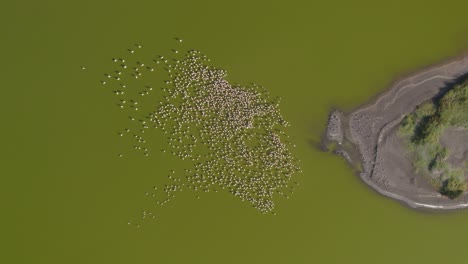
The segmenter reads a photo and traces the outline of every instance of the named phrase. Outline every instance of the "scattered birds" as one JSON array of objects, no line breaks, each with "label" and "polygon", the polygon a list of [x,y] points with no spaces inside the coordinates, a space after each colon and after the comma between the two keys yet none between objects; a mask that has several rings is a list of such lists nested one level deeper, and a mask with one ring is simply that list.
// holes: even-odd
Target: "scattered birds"
[{"label": "scattered birds", "polygon": [[[121,97],[119,105],[123,108],[124,104],[128,103],[125,111],[137,111],[140,104],[135,99],[135,95],[143,96],[136,126],[140,127],[131,138],[135,143],[134,150],[148,157],[150,150],[142,136],[147,134],[150,139],[152,129],[158,129],[167,135],[167,148],[161,149],[162,153],[168,153],[181,159],[191,161],[194,166],[178,176],[173,170],[169,182],[161,191],[155,187],[153,191],[144,194],[150,199],[155,199],[156,205],[163,206],[170,202],[183,187],[196,192],[227,191],[242,201],[247,202],[262,213],[274,213],[275,206],[274,197],[280,196],[288,199],[298,185],[291,183],[292,175],[300,171],[299,162],[288,149],[294,145],[286,140],[287,136],[284,129],[290,125],[284,120],[279,111],[280,98],[272,97],[264,87],[254,84],[244,86],[231,84],[226,80],[227,71],[206,64],[211,60],[207,56],[196,50],[192,50],[179,54],[180,47],[171,51],[178,58],[167,58],[160,55],[148,65],[140,61],[113,58],[112,62],[120,62],[121,68],[133,67],[134,72],[114,70],[117,76],[108,82],[113,82],[133,76],[134,80],[128,83],[131,88],[127,88],[126,84],[117,83],[128,92],[128,97]],[[154,91],[153,85],[146,84],[137,89],[140,78],[146,79],[140,71],[141,67],[153,71],[156,64],[162,64],[163,71],[157,71],[160,81],[166,74],[163,89]],[[113,93],[120,96],[126,93],[117,89]],[[134,116],[128,116],[131,121],[136,121]],[[152,92],[160,93],[146,98]],[[134,53],[134,49],[128,49],[129,53]],[[176,42],[181,43],[181,39],[175,38]],[[126,128],[124,133],[129,133],[130,129]],[[141,50],[141,45],[135,44]]]}]

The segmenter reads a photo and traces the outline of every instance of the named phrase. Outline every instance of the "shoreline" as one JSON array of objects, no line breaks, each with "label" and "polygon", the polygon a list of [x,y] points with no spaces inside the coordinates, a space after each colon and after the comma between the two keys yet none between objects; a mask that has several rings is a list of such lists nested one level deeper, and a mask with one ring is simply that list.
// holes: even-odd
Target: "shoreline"
[{"label": "shoreline", "polygon": [[436,210],[450,210],[468,208],[468,193],[463,194],[460,198],[452,200],[443,196],[428,184],[425,179],[414,174],[411,165],[403,153],[402,143],[396,135],[395,130],[400,121],[418,105],[437,96],[462,77],[468,75],[468,55],[464,54],[443,61],[402,76],[391,83],[389,87],[364,104],[346,113],[336,110],[331,112],[321,146],[327,150],[331,143],[335,144],[333,152],[343,157],[355,170],[364,183],[382,195],[399,201],[412,208]]},{"label": "shoreline", "polygon": [[[390,82],[386,84],[384,89],[371,96],[363,103],[354,107],[349,108],[349,110],[343,113],[349,114],[354,112],[362,108],[370,105],[374,103],[381,97],[392,90],[396,86],[401,82],[407,79],[418,76],[422,74],[426,73],[431,70],[446,66],[458,61],[468,59],[468,51],[458,52],[458,55],[454,55],[444,59],[442,59],[434,63],[430,63],[425,66],[416,69],[412,69],[405,72],[394,74]],[[331,107],[331,113],[335,110],[339,110],[339,107]]]}]

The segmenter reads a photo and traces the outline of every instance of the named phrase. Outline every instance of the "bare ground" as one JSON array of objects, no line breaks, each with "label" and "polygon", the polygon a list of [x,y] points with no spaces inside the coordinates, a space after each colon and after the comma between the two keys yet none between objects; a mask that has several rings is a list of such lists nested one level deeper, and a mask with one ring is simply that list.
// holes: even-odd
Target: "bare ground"
[{"label": "bare ground", "polygon": [[454,167],[463,168],[468,160],[468,132],[464,129],[450,128],[445,130],[440,139],[440,142],[442,146],[449,149],[449,153],[447,161]]}]

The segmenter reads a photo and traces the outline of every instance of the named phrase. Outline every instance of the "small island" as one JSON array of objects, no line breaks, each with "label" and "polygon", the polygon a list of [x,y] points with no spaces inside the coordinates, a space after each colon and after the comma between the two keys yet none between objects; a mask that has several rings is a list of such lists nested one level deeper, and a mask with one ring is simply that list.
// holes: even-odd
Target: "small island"
[{"label": "small island", "polygon": [[370,103],[347,114],[337,110],[331,112],[322,145],[323,148],[343,157],[354,169],[363,181],[380,193],[405,203],[413,208],[446,209],[468,208],[468,126],[468,57],[463,57],[436,65],[397,81],[384,93]]}]

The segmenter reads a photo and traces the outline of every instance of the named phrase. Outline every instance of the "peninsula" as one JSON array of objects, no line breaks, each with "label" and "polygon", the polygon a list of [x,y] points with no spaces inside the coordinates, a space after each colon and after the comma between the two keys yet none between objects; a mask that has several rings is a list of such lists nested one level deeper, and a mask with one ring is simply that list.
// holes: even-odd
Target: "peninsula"
[{"label": "peninsula", "polygon": [[468,114],[468,57],[462,57],[430,67],[400,80],[390,86],[388,90],[371,102],[349,113],[333,110],[330,116],[322,144],[325,149],[341,156],[348,161],[363,181],[381,194],[398,200],[413,208],[446,209],[468,208]]}]

